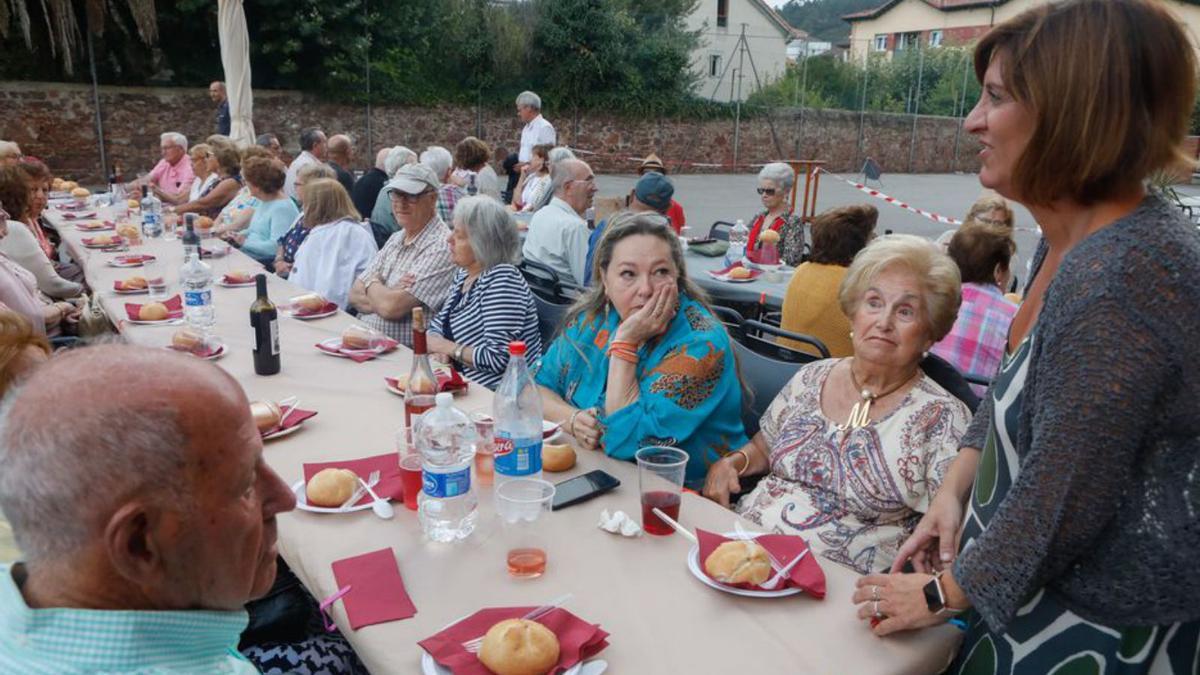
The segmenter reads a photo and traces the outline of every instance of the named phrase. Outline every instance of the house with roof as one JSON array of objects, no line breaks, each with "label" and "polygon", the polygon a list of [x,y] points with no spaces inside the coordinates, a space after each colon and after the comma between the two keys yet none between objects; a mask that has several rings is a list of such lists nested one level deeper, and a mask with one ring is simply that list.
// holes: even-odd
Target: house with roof
[{"label": "house with roof", "polygon": [[699,33],[699,45],[692,53],[692,67],[698,76],[695,94],[716,101],[746,100],[759,86],[765,86],[785,74],[788,61],[788,44],[794,40],[805,40],[808,36],[802,31],[794,28],[763,0],[699,0],[687,20],[688,29]]},{"label": "house with roof", "polygon": [[[959,46],[972,44],[992,27],[1048,0],[886,0],[875,8],[842,16],[851,26],[849,59],[861,63],[868,54],[892,55],[899,51],[920,47]],[[1167,0],[1167,4],[1190,27],[1193,38],[1200,34],[1200,0]]]}]

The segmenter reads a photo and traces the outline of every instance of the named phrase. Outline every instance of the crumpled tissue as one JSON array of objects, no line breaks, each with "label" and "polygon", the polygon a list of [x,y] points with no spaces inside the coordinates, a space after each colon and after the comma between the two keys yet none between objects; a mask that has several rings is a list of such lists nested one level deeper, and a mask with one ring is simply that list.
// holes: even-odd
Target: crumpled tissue
[{"label": "crumpled tissue", "polygon": [[630,516],[624,512],[619,510],[611,513],[606,509],[601,512],[598,527],[608,532],[627,537],[636,537],[641,535],[642,531],[641,527]]}]

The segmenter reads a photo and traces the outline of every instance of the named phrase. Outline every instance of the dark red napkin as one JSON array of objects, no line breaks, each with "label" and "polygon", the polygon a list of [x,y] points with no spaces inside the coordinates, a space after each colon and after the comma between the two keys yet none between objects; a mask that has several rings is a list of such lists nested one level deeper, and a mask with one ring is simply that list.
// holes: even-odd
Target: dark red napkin
[{"label": "dark red napkin", "polygon": [[315,346],[322,351],[333,354],[340,354],[345,356],[357,363],[361,363],[372,360],[383,354],[394,350],[399,345],[398,341],[384,337],[382,339],[383,343],[380,349],[374,350],[349,349],[339,346],[335,348],[324,343],[317,343]]},{"label": "dark red napkin", "polygon": [[[175,295],[162,303],[168,308],[168,318],[163,321],[172,320],[181,318],[185,315],[182,309],[182,301],[179,295]],[[125,303],[125,309],[130,320],[139,320],[139,314],[142,304],[132,303]]]},{"label": "dark red napkin", "polygon": [[[438,390],[441,392],[450,392],[454,393],[462,391],[467,391],[469,387],[469,383],[460,373],[453,369],[445,369],[440,368],[433,370],[438,384]],[[402,391],[406,389],[400,386],[398,378],[392,377],[384,377],[387,384],[393,388]]]},{"label": "dark red napkin", "polygon": [[130,254],[126,255],[119,255],[114,258],[115,263],[126,265],[139,265],[152,260],[156,260],[155,256],[147,254]]},{"label": "dark red napkin", "polygon": [[[826,591],[824,575],[814,553],[811,552],[793,567],[785,581],[785,586],[796,587],[818,599],[824,598]],[[756,537],[755,541],[769,551],[780,564],[785,566],[809,546],[800,536],[771,534]],[[733,540],[721,535],[697,528],[696,533],[699,540],[699,566],[704,573],[712,578],[704,568],[704,561],[722,543]],[[745,583],[739,584],[729,584],[717,581],[728,586],[756,590],[767,590],[757,585]]]},{"label": "dark red napkin", "polygon": [[339,588],[352,587],[342,598],[343,605],[352,628],[356,630],[364,626],[413,617],[417,611],[405,589],[392,548],[385,549],[333,562],[332,568]]},{"label": "dark red napkin", "polygon": [[311,411],[297,408],[292,412],[284,411],[287,417],[282,424],[264,433],[264,436],[276,433],[298,426],[308,419],[317,415],[317,411]]},{"label": "dark red napkin", "polygon": [[[738,261],[729,266],[719,270],[713,271],[709,270],[709,274],[715,277],[723,277],[730,271],[735,268],[744,267],[741,261]],[[747,279],[754,279],[762,275],[763,271],[759,269],[748,268],[751,276]]]},{"label": "dark red napkin", "polygon": [[[419,642],[420,646],[430,653],[439,664],[450,669],[456,675],[488,675],[492,672],[478,660],[477,655],[469,653],[462,647],[462,643],[482,636],[495,624],[505,619],[520,618],[537,607],[485,608],[461,621]],[[560,643],[560,660],[551,673],[559,673],[597,654],[608,645],[607,638],[609,634],[597,625],[586,622],[565,609],[558,608],[536,620],[554,632]]]},{"label": "dark red napkin", "polygon": [[[400,475],[399,454],[395,452],[386,454],[357,459],[303,464],[305,484],[316,474],[325,468],[338,468],[352,470],[366,481],[372,471],[380,471],[380,481],[373,488],[380,498],[398,500],[403,499],[403,485]],[[373,500],[369,494],[365,493],[354,505],[370,504]]]},{"label": "dark red napkin", "polygon": [[[202,342],[197,350],[191,350],[174,345],[168,345],[168,348],[181,353],[190,354],[199,358],[207,358],[216,354],[223,348],[223,345],[211,346]],[[295,426],[292,423],[295,418],[302,414],[302,411],[298,410],[290,416],[286,427]]]},{"label": "dark red napkin", "polygon": [[292,313],[299,316],[309,316],[326,313],[335,310],[339,307],[335,303],[327,301],[320,309],[315,310],[311,310],[295,305],[291,307]]},{"label": "dark red napkin", "polygon": [[110,243],[101,245],[95,243],[95,238],[91,237],[83,237],[82,240],[85,246],[101,246],[106,248],[111,247],[117,247],[125,244],[125,238],[118,236],[113,236]]}]

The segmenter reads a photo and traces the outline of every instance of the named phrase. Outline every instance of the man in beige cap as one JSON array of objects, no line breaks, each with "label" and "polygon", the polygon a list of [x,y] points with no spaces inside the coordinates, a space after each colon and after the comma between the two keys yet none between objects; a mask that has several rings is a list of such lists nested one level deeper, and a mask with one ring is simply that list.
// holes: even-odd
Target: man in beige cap
[{"label": "man in beige cap", "polygon": [[[670,206],[665,213],[676,233],[681,235],[686,223],[685,212],[680,204],[672,198]],[[654,172],[667,175],[666,167],[660,158],[656,154],[652,153],[644,158],[638,169],[639,176]]]},{"label": "man in beige cap", "polygon": [[392,212],[401,229],[392,235],[352,286],[350,302],[360,313],[360,319],[369,327],[410,346],[412,341],[411,311],[421,305],[434,314],[445,300],[451,287],[455,270],[447,243],[451,230],[437,214],[436,207],[440,182],[432,170],[423,164],[410,164],[400,168],[383,189],[391,203]]}]

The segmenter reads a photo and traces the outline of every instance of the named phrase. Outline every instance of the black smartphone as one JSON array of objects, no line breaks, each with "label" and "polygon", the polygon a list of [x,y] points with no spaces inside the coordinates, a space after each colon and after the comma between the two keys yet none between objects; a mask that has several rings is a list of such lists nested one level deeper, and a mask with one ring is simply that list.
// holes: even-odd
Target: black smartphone
[{"label": "black smartphone", "polygon": [[551,508],[555,510],[583,502],[618,487],[621,483],[618,479],[602,470],[595,470],[556,484],[556,491]]}]

